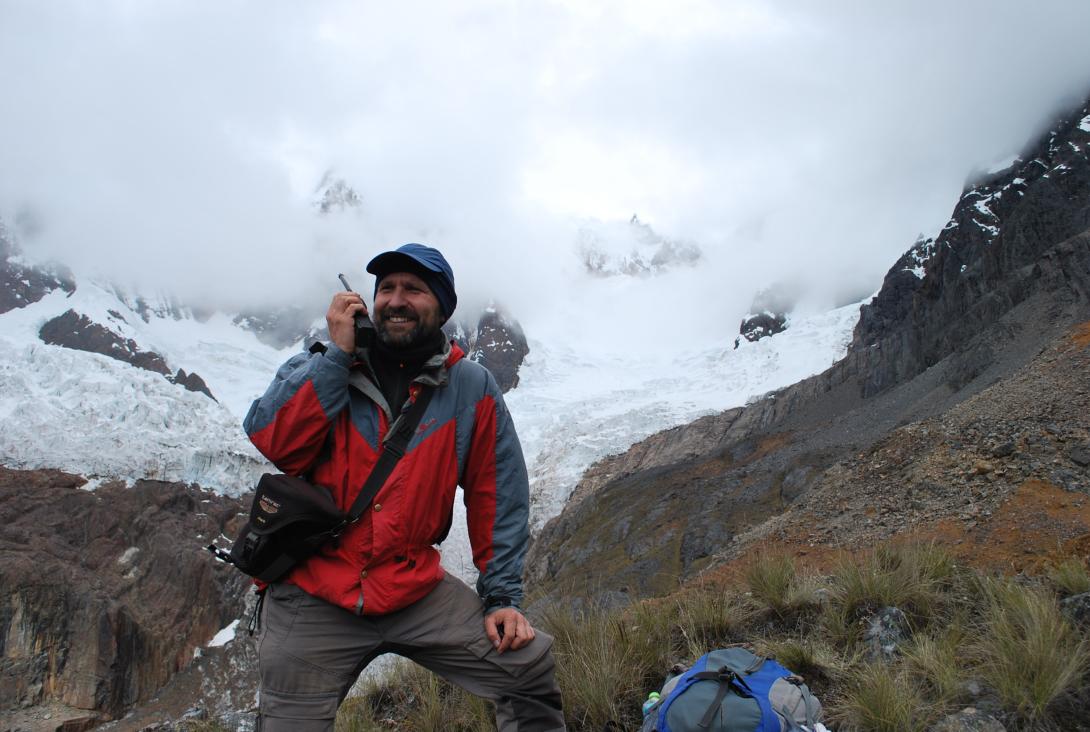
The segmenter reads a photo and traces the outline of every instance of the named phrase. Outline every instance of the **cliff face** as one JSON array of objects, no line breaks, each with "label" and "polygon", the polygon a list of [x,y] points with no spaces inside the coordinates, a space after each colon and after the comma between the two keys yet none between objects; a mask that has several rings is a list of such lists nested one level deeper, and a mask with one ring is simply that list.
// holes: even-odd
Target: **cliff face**
[{"label": "cliff face", "polygon": [[[1043,270],[1066,267],[1079,252],[1057,246],[1090,229],[1090,105],[1085,106],[1059,120],[1051,131],[1033,145],[1011,167],[966,188],[948,224],[934,240],[919,241],[889,272],[878,295],[863,308],[852,346],[854,352],[866,352],[864,395],[872,395],[910,378],[946,357],[1010,310],[1042,289],[1039,280],[1054,273]],[[1086,298],[1085,280],[1077,272],[1063,284],[1077,297]]]},{"label": "cliff face", "polygon": [[117,482],[90,489],[84,478],[55,471],[17,471],[0,468],[0,708],[4,713],[45,704],[61,705],[72,716],[93,722],[120,717],[132,706],[153,697],[174,675],[194,662],[195,653],[241,613],[247,584],[241,574],[213,560],[200,546],[222,534],[235,535],[243,507],[240,502],[180,484],[140,481],[130,488]]},{"label": "cliff face", "polygon": [[[576,500],[537,536],[527,562],[529,580],[547,600],[576,601],[589,596],[608,603],[669,591],[681,581],[717,564],[803,497],[819,506],[831,501],[837,475],[904,426],[939,418],[989,388],[992,400],[1006,399],[999,386],[1040,366],[1041,353],[1072,337],[1070,329],[1090,319],[1090,106],[1062,119],[1012,167],[965,190],[945,230],[935,240],[921,240],[892,267],[878,296],[863,309],[847,356],[827,371],[749,405],[653,437],[590,468],[575,492]],[[835,493],[853,519],[833,541],[849,542],[864,522],[866,503],[882,492],[916,494],[920,478],[907,475],[908,484],[892,483],[874,489],[876,477],[858,481],[856,493]],[[1032,463],[1037,469],[1000,476],[1009,493],[1027,481],[1090,492],[1085,469],[1063,457],[1067,478],[1054,476],[1040,453]],[[1030,445],[1025,454],[1036,454],[1036,424],[1048,419],[1043,400],[1037,410],[1027,408],[1018,424],[987,426],[982,440]],[[1062,396],[1087,387],[1083,379],[1050,381]],[[1085,439],[1086,427],[1069,409],[1064,418],[1076,425],[1069,439]],[[962,472],[972,469],[975,452],[952,458]],[[1063,357],[1080,358],[1085,344]],[[916,499],[926,508],[927,489]],[[954,493],[966,486],[954,480]]]}]

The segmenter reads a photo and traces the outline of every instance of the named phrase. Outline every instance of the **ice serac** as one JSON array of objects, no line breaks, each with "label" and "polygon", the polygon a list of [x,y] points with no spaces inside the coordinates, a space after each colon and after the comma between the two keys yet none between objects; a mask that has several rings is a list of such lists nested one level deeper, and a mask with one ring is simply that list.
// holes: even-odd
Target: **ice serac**
[{"label": "ice serac", "polygon": [[[1032,455],[1051,406],[1026,407],[1023,425],[998,424],[1005,399],[1020,393],[1020,384],[1049,367],[1049,358],[1078,370],[1090,316],[1090,132],[1082,122],[1090,113],[1090,103],[1061,118],[1010,167],[968,185],[939,236],[920,238],[890,270],[877,296],[863,307],[847,355],[828,370],[746,405],[649,438],[622,455],[604,459],[587,471],[572,503],[537,535],[526,564],[528,579],[549,602],[580,603],[589,594],[606,603],[663,593],[748,546],[804,499],[822,512],[846,511],[850,518],[830,541],[847,541],[869,523],[881,528],[852,499],[816,493],[836,490],[864,464],[882,465],[887,474],[913,458],[900,452],[893,458],[871,454],[871,449],[895,452],[901,430],[928,420],[973,425],[965,434],[983,434],[981,450],[991,450],[988,434],[1006,434]],[[1031,482],[1090,487],[1090,471],[1057,455],[1062,464],[1036,459],[1010,472]],[[924,498],[948,490],[931,479],[908,476],[905,483],[884,482],[881,470],[875,470],[867,495],[892,495],[902,490]],[[1078,379],[1061,379],[1049,384],[1050,396],[1065,405],[1085,401]],[[1086,443],[1090,435],[1085,410],[1069,419],[1066,440]],[[968,417],[945,418],[986,390],[999,403],[971,409]],[[954,426],[946,454],[958,450],[962,426]]]}]

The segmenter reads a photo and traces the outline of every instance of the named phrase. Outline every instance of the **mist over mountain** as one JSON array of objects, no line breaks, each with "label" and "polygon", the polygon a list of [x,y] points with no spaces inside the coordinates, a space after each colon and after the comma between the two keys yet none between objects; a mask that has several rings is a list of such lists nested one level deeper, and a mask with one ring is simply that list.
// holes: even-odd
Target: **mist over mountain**
[{"label": "mist over mountain", "polygon": [[[788,2],[730,5],[695,0],[670,13],[653,3],[597,10],[561,3],[526,9],[357,8],[337,3],[269,15],[244,4],[229,8],[107,2],[92,9],[73,2],[6,6],[0,30],[0,77],[7,99],[0,125],[0,217],[16,230],[28,259],[63,261],[82,278],[100,277],[228,310],[290,302],[320,315],[341,271],[355,284],[370,254],[413,240],[438,245],[455,264],[459,287],[502,301],[532,333],[591,315],[603,329],[635,338],[649,317],[670,348],[710,335],[732,339],[757,287],[790,275],[821,281],[829,302],[843,303],[871,292],[909,236],[936,233],[971,169],[984,169],[1016,153],[1050,113],[1090,84],[1090,56],[1079,30],[1090,22],[1081,3],[883,3],[881,8],[836,2],[819,10]],[[672,275],[648,299],[625,301],[625,314],[596,299],[585,302],[577,233],[587,220],[623,227],[634,212],[662,238],[695,244],[709,266]],[[683,289],[709,305],[672,322],[670,296]]]},{"label": "mist over mountain", "polygon": [[[1023,521],[1035,523],[1053,500],[1079,505],[1090,491],[1090,340],[1090,99],[1054,118],[1049,130],[1029,143],[1018,158],[969,184],[938,235],[918,239],[890,268],[878,293],[862,305],[846,355],[823,372],[746,404],[655,435],[588,468],[565,509],[536,536],[527,575],[547,592],[542,601],[582,607],[589,601],[623,605],[635,598],[665,594],[700,576],[775,547],[792,555],[866,546],[907,533],[948,546],[966,562],[1022,567],[1090,532],[1085,516],[1049,525],[1049,531],[1021,534],[1005,554],[1002,536]],[[750,346],[790,335],[791,328]]]},{"label": "mist over mountain", "polygon": [[[67,541],[94,545],[91,564],[72,570],[63,558],[48,560],[53,572],[73,574],[65,594],[42,601],[60,605],[82,604],[122,618],[104,643],[123,643],[134,637],[157,653],[188,659],[171,690],[200,672],[218,679],[201,697],[217,714],[232,712],[252,690],[252,649],[234,635],[246,605],[233,575],[208,571],[202,544],[235,535],[246,497],[260,473],[273,470],[245,439],[240,420],[282,362],[325,332],[320,319],[309,320],[302,308],[249,308],[243,313],[199,310],[170,295],[149,295],[101,281],[52,277],[47,269],[21,264],[17,242],[10,240],[0,270],[14,306],[0,314],[0,462],[8,472],[0,480],[4,510],[23,515],[29,495],[87,512],[117,504],[118,527],[81,536],[76,525]],[[464,303],[448,325],[449,335],[497,376],[518,426],[531,475],[532,524],[536,529],[560,510],[588,464],[655,431],[746,400],[820,370],[844,353],[859,306],[799,315],[788,331],[736,351],[727,342],[677,353],[655,350],[612,355],[581,347],[582,333],[552,343],[524,330],[515,315],[493,304],[477,312]],[[68,704],[67,719],[102,721],[147,700],[171,676],[164,666],[99,648],[96,658],[125,668],[92,688],[82,681],[80,661],[72,658],[53,670],[21,645],[11,647],[32,660],[12,666],[9,704],[34,708],[39,704]],[[151,544],[172,541],[185,557],[178,591],[204,596],[208,612],[181,637],[162,638],[155,616],[111,607],[95,575],[103,572],[138,598],[150,586],[133,580],[148,575],[157,556]],[[153,501],[176,532],[193,522],[177,518],[205,503],[201,490],[219,494],[206,499],[217,506],[214,518],[200,521],[200,535],[135,532],[122,528]],[[14,537],[25,529],[11,528],[11,562],[20,571],[0,576],[21,603],[37,603],[20,589],[48,539],[22,544]],[[460,500],[451,537],[443,544],[443,565],[471,581],[474,573]],[[70,643],[94,630],[82,623],[63,631],[55,614],[41,613],[29,635],[65,633]],[[671,274],[626,276],[622,285],[640,297],[640,287]],[[603,299],[617,292],[615,278],[588,278]],[[243,670],[241,678],[227,672],[233,663]],[[208,624],[222,618],[218,631]],[[171,698],[188,698],[176,689]]]},{"label": "mist over mountain", "polygon": [[[373,255],[413,240],[439,247],[453,264],[460,302],[447,334],[497,375],[521,439],[530,476],[533,549],[525,568],[539,605],[623,604],[666,593],[771,547],[797,553],[861,546],[911,530],[955,546],[962,561],[991,556],[1020,568],[1090,534],[1081,502],[1090,491],[1090,309],[1090,106],[1090,4],[1065,2],[786,2],[351,4],[282,5],[56,1],[0,7],[0,463],[0,726],[29,729],[152,728],[206,715],[235,730],[253,725],[255,644],[241,630],[252,604],[245,582],[200,548],[235,537],[257,475],[273,469],[241,433],[240,420],[285,360],[325,334],[324,314],[342,272],[368,302],[375,282],[363,269]],[[474,576],[460,499],[442,563],[470,582]]]}]

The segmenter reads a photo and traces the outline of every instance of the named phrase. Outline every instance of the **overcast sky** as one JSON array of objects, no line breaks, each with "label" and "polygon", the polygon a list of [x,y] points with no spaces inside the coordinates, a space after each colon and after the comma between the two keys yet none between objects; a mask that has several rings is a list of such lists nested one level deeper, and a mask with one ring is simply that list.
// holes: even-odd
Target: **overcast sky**
[{"label": "overcast sky", "polygon": [[[19,211],[33,211],[36,231],[22,231],[28,257],[59,257],[81,272],[97,269],[198,298],[294,297],[318,283],[335,289],[338,270],[369,291],[362,267],[372,254],[409,240],[424,240],[446,251],[465,298],[497,296],[526,323],[614,321],[635,310],[681,338],[733,336],[755,287],[779,278],[803,277],[827,298],[875,290],[889,266],[919,233],[935,233],[947,218],[970,169],[986,167],[1017,152],[1059,105],[1090,91],[1090,3],[1041,1],[781,2],[570,0],[555,2],[257,2],[0,0],[0,216],[11,225]],[[622,222],[635,213],[665,236],[696,242],[706,255],[700,268],[630,285],[591,280],[579,269],[577,231],[590,222]],[[364,201],[358,213],[318,219],[310,203],[315,187],[329,168],[354,186]]]}]

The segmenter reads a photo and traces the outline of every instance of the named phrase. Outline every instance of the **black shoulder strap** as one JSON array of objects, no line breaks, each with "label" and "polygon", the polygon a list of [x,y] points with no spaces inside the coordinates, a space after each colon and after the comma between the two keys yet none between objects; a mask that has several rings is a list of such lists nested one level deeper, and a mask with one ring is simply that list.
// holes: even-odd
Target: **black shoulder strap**
[{"label": "black shoulder strap", "polygon": [[394,423],[394,432],[386,437],[380,456],[348,512],[347,521],[354,522],[358,520],[385,482],[405,452],[414,433],[435,390],[433,386],[422,386],[408,410],[401,413],[401,418]]}]

